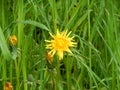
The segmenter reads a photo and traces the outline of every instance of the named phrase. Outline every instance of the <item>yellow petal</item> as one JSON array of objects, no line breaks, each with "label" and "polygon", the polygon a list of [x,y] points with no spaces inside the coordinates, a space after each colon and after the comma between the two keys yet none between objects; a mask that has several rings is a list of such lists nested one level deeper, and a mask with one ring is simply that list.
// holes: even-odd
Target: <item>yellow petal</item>
[{"label": "yellow petal", "polygon": [[52,44],[48,44],[48,45],[45,46],[48,47],[52,46]]},{"label": "yellow petal", "polygon": [[71,50],[69,48],[67,49],[66,50],[66,51],[72,54]]},{"label": "yellow petal", "polygon": [[55,35],[60,35],[59,29],[57,29],[57,34]]},{"label": "yellow petal", "polygon": [[49,53],[50,54],[52,54],[52,57],[56,52],[56,51],[52,49]]},{"label": "yellow petal", "polygon": [[51,37],[54,37],[50,32],[49,33]]},{"label": "yellow petal", "polygon": [[66,37],[67,33],[67,29],[66,31],[63,31],[62,34],[63,37]]},{"label": "yellow petal", "polygon": [[10,82],[6,82],[4,86],[4,90],[13,90],[13,87],[11,83]]},{"label": "yellow petal", "polygon": [[71,30],[67,35],[67,37],[71,34]]},{"label": "yellow petal", "polygon": [[63,58],[63,51],[58,51],[57,53],[59,57],[59,60],[62,60]]},{"label": "yellow petal", "polygon": [[45,40],[45,42],[52,42],[49,40]]}]

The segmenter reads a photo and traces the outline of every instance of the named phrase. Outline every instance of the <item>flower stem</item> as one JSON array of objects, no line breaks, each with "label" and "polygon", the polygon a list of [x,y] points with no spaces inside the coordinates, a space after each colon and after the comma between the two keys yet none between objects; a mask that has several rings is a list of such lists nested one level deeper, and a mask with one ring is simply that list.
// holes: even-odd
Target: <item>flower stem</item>
[{"label": "flower stem", "polygon": [[[88,0],[88,41],[90,45],[91,41],[90,37],[91,38],[90,34],[91,32],[90,28],[91,30],[90,23],[90,0]],[[89,66],[91,70],[92,61],[91,63],[91,47],[89,47],[89,53],[88,51],[89,56],[88,54],[89,58]],[[90,89],[92,86],[92,79],[90,75]]]}]

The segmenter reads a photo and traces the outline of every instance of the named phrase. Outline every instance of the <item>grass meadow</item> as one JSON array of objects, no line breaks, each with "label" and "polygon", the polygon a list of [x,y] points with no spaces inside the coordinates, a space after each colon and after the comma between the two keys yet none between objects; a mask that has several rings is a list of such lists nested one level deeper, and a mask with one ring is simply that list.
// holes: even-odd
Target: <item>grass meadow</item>
[{"label": "grass meadow", "polygon": [[[0,0],[0,90],[61,90],[120,90],[120,5],[120,0]],[[52,52],[55,54],[53,55],[47,53],[50,52],[50,48],[46,48],[47,42],[44,40],[52,40],[56,33],[59,28],[59,32],[65,32],[67,29],[70,35],[65,34],[70,37],[74,37],[74,40],[77,44],[73,47],[69,47],[69,51],[68,49],[64,51],[62,60],[58,60],[60,55],[62,58],[62,53]],[[6,85],[6,83],[11,83],[11,89],[9,87],[10,85]],[[58,45],[64,42],[59,41]],[[61,33],[64,37],[66,35]],[[71,51],[73,53],[68,53]],[[66,46],[67,44],[63,44]]]}]

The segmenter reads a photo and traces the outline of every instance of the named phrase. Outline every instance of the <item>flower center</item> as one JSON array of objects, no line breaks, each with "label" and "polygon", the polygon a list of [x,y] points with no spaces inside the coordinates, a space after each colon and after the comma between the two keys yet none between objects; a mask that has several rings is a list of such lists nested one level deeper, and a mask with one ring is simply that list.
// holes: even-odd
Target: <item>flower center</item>
[{"label": "flower center", "polygon": [[53,47],[57,50],[63,50],[68,47],[66,38],[58,37],[55,38],[55,44],[54,42],[55,47]]}]

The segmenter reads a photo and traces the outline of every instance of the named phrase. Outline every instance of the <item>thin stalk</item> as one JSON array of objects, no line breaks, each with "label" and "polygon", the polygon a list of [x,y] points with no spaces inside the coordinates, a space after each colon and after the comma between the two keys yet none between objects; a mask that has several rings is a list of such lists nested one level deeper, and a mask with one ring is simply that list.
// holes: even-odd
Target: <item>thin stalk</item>
[{"label": "thin stalk", "polygon": [[22,68],[23,76],[24,86],[24,90],[27,90],[27,86],[26,79],[27,81],[26,69],[26,65],[25,58],[21,59],[23,60],[22,63],[23,63],[22,66],[23,64]]},{"label": "thin stalk", "polygon": [[72,70],[71,61],[72,63],[71,59],[69,62],[69,59],[66,59],[66,73],[67,81],[67,85],[68,89],[66,90],[71,90],[71,68]]},{"label": "thin stalk", "polygon": [[11,83],[13,78],[12,77],[13,74],[12,73],[13,69],[12,71],[13,65],[13,61],[11,59],[10,64],[10,68],[9,69],[10,75],[10,79]]},{"label": "thin stalk", "polygon": [[3,79],[3,83],[5,83],[7,79],[6,72],[7,72],[6,69],[6,60],[2,60],[2,64],[3,62],[2,67],[2,69],[3,73],[2,71],[3,75],[2,73],[3,77],[2,75]]},{"label": "thin stalk", "polygon": [[19,79],[19,70],[17,62],[17,60],[15,60],[14,63],[15,63],[16,75],[16,90],[19,90],[19,84],[20,86]]},{"label": "thin stalk", "polygon": [[115,67],[115,65],[113,61],[112,63],[112,79],[113,77],[112,82],[112,90],[115,90],[116,84],[116,79],[115,81],[116,77],[115,78],[116,74],[115,76],[116,73],[115,70],[116,72]]},{"label": "thin stalk", "polygon": [[2,28],[4,31],[5,25],[5,11],[4,2],[5,4],[4,0],[2,0],[2,14],[1,12],[2,16]]},{"label": "thin stalk", "polygon": [[[90,37],[91,38],[90,34],[91,32],[90,28],[91,30],[90,23],[90,0],[88,0],[88,41],[90,45],[91,41]],[[89,66],[91,70],[92,61],[91,63],[91,47],[89,47],[89,53],[88,51],[89,61]],[[92,86],[92,79],[90,75],[90,90]]]},{"label": "thin stalk", "polygon": [[[113,30],[115,33],[116,29],[115,27],[117,26],[113,24],[115,24],[115,19],[114,15],[115,11],[114,6],[114,2],[112,1],[108,1],[110,2],[111,10],[110,8],[110,13],[109,22],[108,22],[110,26],[109,25],[110,29],[109,27],[109,32],[108,33],[109,37],[108,36],[109,43],[112,49],[112,52],[115,53],[116,42],[115,38],[115,34],[113,34]],[[112,61],[112,90],[115,90],[117,85],[116,81],[117,83],[117,77],[119,79],[116,74],[117,74],[117,70],[116,67],[117,69],[117,64],[114,63],[117,62],[115,58],[113,63]],[[110,36],[112,38],[109,38]],[[111,42],[112,42],[112,43],[111,44]],[[113,43],[114,43],[114,44],[113,45]]]},{"label": "thin stalk", "polygon": [[[18,68],[21,66],[21,64],[23,64],[23,67],[22,67],[22,73],[23,73],[24,90],[27,90],[27,83],[25,82],[26,80],[28,78],[26,77],[26,67],[25,67],[25,61],[22,60],[25,56],[22,54],[22,55],[20,55],[19,59],[18,59]],[[20,48],[25,53],[24,50],[23,50],[24,48],[23,48],[24,46],[23,46],[23,36],[24,36],[23,29],[24,29],[24,25],[22,23],[21,24],[20,23],[18,24],[18,41],[19,43],[18,43],[18,48]],[[23,0],[18,0],[18,21],[24,20],[24,12],[23,9],[24,9],[24,3]],[[20,72],[18,71],[18,74],[19,74],[18,76],[18,79],[19,79]],[[19,82],[17,82],[19,84]],[[20,88],[18,90],[20,90]],[[22,58],[22,57],[24,57]],[[19,70],[19,69],[18,70]],[[19,80],[18,80],[19,81]]]},{"label": "thin stalk", "polygon": [[54,70],[50,71],[52,83],[52,90],[57,90],[56,87],[56,85],[54,79],[54,71],[52,71]]},{"label": "thin stalk", "polygon": [[56,71],[57,69],[56,79],[57,89],[55,90],[58,90],[60,85],[61,76],[60,69],[60,62],[57,57],[57,64]]},{"label": "thin stalk", "polygon": [[52,0],[52,11],[53,23],[54,29],[54,33],[56,33],[57,26],[56,23],[56,18],[57,20],[56,15],[56,4],[55,0]]},{"label": "thin stalk", "polygon": [[65,4],[66,2],[65,7],[66,5],[65,10],[65,18],[66,16],[65,20],[67,24],[68,22],[68,8],[69,4],[68,6],[69,0],[66,0]]},{"label": "thin stalk", "polygon": [[28,87],[27,86],[26,80],[27,80],[26,67],[26,59],[27,49],[28,43],[26,39],[24,40],[26,41],[23,41],[27,43],[23,46],[25,47],[22,47],[23,52],[22,55],[22,59],[21,64],[23,77],[24,86],[24,90],[27,90]]},{"label": "thin stalk", "polygon": [[[7,77],[6,74],[6,60],[2,59],[2,60],[3,65],[2,63],[3,67],[2,65],[3,69],[2,67],[3,71],[2,73],[4,74],[2,74],[3,76],[2,75],[3,79],[3,83],[5,83]],[[4,2],[5,4],[4,0],[2,0],[2,27],[4,31],[5,25],[5,11]]]},{"label": "thin stalk", "polygon": [[[40,81],[42,81],[44,77],[44,61],[42,60],[39,68],[41,68],[40,75]],[[41,82],[40,90],[43,90],[44,86],[45,85]],[[40,50],[43,51],[42,47],[43,43],[40,43]],[[43,52],[40,52],[40,57],[43,57]]]},{"label": "thin stalk", "polygon": [[[22,44],[23,36],[23,24],[19,23],[18,26],[18,39],[19,43],[18,44],[18,48],[21,48]],[[24,13],[23,10],[24,6],[23,8],[23,0],[18,0],[18,21],[23,20]]]}]

